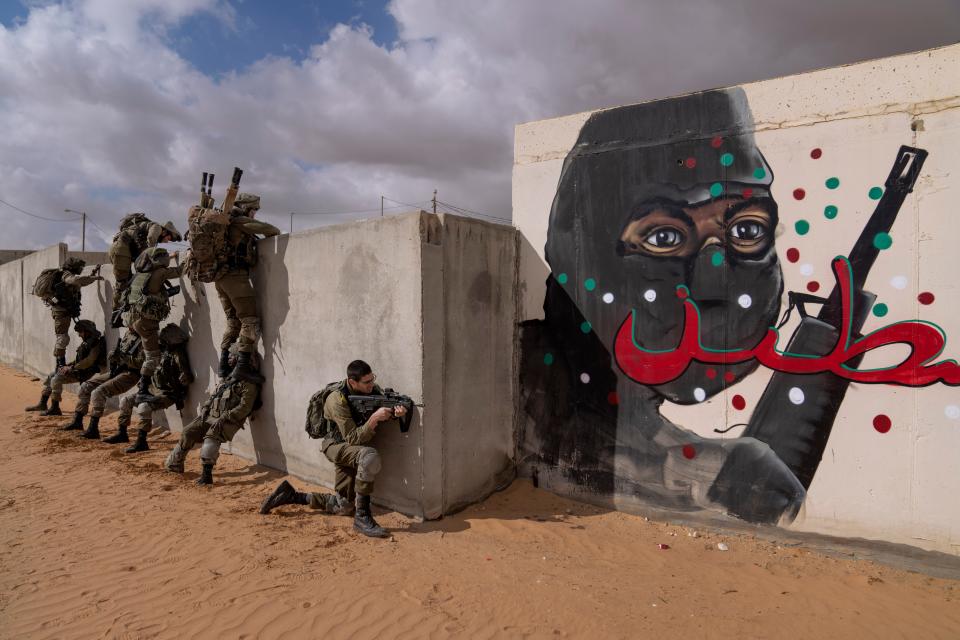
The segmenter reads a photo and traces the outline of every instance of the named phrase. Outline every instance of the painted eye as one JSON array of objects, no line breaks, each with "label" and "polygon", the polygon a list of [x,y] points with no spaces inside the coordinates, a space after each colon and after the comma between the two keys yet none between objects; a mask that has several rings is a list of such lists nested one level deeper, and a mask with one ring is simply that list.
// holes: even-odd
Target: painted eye
[{"label": "painted eye", "polygon": [[681,245],[684,240],[684,234],[675,228],[669,227],[660,227],[651,232],[644,240],[645,243],[659,249],[669,249]]},{"label": "painted eye", "polygon": [[731,226],[729,232],[732,237],[742,241],[754,241],[762,239],[766,236],[766,228],[759,222],[747,220],[738,222]]}]

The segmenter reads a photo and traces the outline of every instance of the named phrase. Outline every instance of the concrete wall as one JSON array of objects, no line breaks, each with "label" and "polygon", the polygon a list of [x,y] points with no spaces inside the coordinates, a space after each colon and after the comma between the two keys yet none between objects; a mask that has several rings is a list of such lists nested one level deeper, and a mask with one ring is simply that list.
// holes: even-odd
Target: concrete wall
[{"label": "concrete wall", "polygon": [[[513,218],[520,231],[520,316],[524,324],[519,417],[525,469],[556,490],[629,508],[667,508],[707,519],[732,514],[752,522],[778,523],[797,529],[899,542],[960,554],[960,478],[954,467],[960,444],[960,400],[954,387],[937,381],[923,387],[910,386],[911,370],[893,382],[894,371],[909,353],[909,344],[890,345],[868,354],[860,369],[886,369],[887,384],[851,383],[844,397],[830,391],[831,373],[807,376],[779,374],[764,366],[693,363],[669,381],[651,382],[667,363],[650,352],[678,352],[686,304],[674,288],[681,284],[699,310],[702,346],[749,350],[788,306],[776,288],[826,296],[834,285],[831,258],[848,255],[875,208],[901,144],[930,152],[914,190],[906,199],[864,286],[877,300],[857,300],[865,335],[906,320],[919,346],[922,325],[936,325],[948,339],[940,359],[960,356],[960,305],[953,275],[955,203],[960,194],[960,94],[960,45],[737,87],[521,125],[516,129]],[[727,224],[689,228],[684,216],[708,220],[706,204],[739,204],[750,198],[767,235],[752,258]],[[767,386],[772,394],[800,389],[771,416],[756,409]],[[780,332],[782,350],[799,325],[796,311]],[[794,464],[785,441],[807,455],[804,464]],[[819,437],[826,443],[821,455],[809,455]],[[653,210],[683,205],[685,214]],[[771,200],[779,204],[779,222],[770,213]],[[615,343],[623,325],[628,343]],[[814,413],[820,422],[803,424]]]},{"label": "concrete wall", "polygon": [[[259,245],[260,261],[254,274],[262,323],[263,406],[228,447],[234,454],[331,487],[334,469],[304,431],[307,401],[324,384],[345,378],[346,363],[358,358],[371,363],[381,385],[391,387],[422,404],[408,433],[384,428],[374,440],[384,460],[374,500],[405,513],[434,518],[481,498],[512,477],[513,337],[515,322],[516,230],[479,221],[421,212],[323,228],[262,240]],[[3,304],[3,361],[40,375],[50,368],[53,344],[49,310],[31,296],[20,297],[42,268],[57,265],[67,254],[62,244],[0,267],[0,300]],[[213,285],[202,285],[199,291],[182,281],[183,296],[174,297],[170,319],[191,333],[189,353],[196,378],[183,413],[168,409],[162,419],[174,432],[190,421],[216,382],[215,370],[225,320]],[[83,289],[83,315],[103,326],[113,292],[108,269],[103,270],[107,281]],[[24,332],[16,322],[21,313],[30,320]],[[107,339],[111,349],[118,337],[111,329]]]},{"label": "concrete wall", "polygon": [[33,250],[0,250],[0,265],[4,264],[11,261],[17,260],[33,252]]}]

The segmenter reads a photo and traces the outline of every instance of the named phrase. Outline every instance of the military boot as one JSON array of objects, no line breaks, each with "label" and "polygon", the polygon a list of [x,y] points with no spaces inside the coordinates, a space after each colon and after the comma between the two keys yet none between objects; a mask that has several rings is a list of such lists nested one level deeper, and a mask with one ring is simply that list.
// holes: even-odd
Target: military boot
[{"label": "military boot", "polygon": [[99,439],[100,435],[98,426],[99,424],[100,416],[91,416],[86,430],[81,433],[81,437],[88,439]]},{"label": "military boot", "polygon": [[296,491],[294,487],[289,482],[285,480],[276,488],[274,492],[265,499],[261,505],[259,512],[261,514],[268,514],[272,509],[283,505],[292,504],[300,504],[304,505],[309,504],[310,500],[309,494]]},{"label": "military boot", "polygon": [[212,472],[214,465],[210,463],[203,463],[200,477],[196,481],[196,485],[212,485],[213,481]]},{"label": "military boot", "polygon": [[78,411],[74,413],[72,422],[69,423],[60,429],[66,431],[77,430],[84,430],[83,421],[85,413]]},{"label": "military boot", "polygon": [[147,439],[148,429],[139,429],[137,433],[137,439],[133,445],[125,450],[125,453],[135,453],[149,450]]},{"label": "military boot", "polygon": [[265,380],[251,365],[252,354],[249,352],[239,352],[237,358],[236,366],[231,373],[230,377],[235,380],[245,380],[254,382],[261,385]]},{"label": "military boot", "polygon": [[39,402],[35,405],[31,406],[25,408],[25,411],[30,412],[38,411],[41,412],[48,410],[48,399],[51,393],[44,391],[41,395]]},{"label": "military boot", "polygon": [[50,402],[49,407],[39,412],[41,416],[61,416],[62,412],[58,400],[54,400]]},{"label": "military boot", "polygon": [[225,378],[230,375],[231,371],[229,364],[230,350],[228,349],[221,349],[218,372],[219,378]]},{"label": "military boot", "polygon": [[366,495],[357,495],[356,500],[356,512],[354,518],[354,529],[360,533],[369,537],[386,538],[391,535],[374,520],[370,508],[370,496]]},{"label": "military boot", "polygon": [[103,440],[103,442],[110,444],[125,443],[129,443],[128,428],[128,421],[122,419],[118,424],[118,429],[117,433]]},{"label": "military boot", "polygon": [[138,405],[144,403],[149,403],[154,401],[157,399],[150,392],[149,388],[150,382],[150,376],[141,375],[138,385],[138,391],[135,397],[134,402]]},{"label": "military boot", "polygon": [[179,444],[177,444],[164,461],[164,468],[168,471],[176,473],[184,473],[184,461],[185,453],[181,448]]}]

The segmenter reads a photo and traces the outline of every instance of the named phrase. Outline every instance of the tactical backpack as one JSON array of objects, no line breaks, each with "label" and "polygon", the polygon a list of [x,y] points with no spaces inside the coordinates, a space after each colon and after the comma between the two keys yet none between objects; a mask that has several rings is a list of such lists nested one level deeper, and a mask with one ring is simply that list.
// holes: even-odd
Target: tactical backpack
[{"label": "tactical backpack", "polygon": [[39,297],[46,302],[50,302],[60,294],[60,286],[62,282],[62,269],[58,268],[49,268],[43,270],[37,278],[33,286],[32,295]]},{"label": "tactical backpack", "polygon": [[342,390],[343,381],[330,382],[322,389],[313,394],[308,404],[305,429],[310,438],[318,439],[327,437],[340,438],[341,435],[337,424],[324,416],[324,405],[329,395]]},{"label": "tactical backpack", "polygon": [[230,215],[215,209],[192,206],[188,214],[188,230],[187,235],[190,245],[190,252],[187,262],[187,272],[190,278],[208,283],[216,281],[229,269],[230,249],[227,238],[227,233],[230,223]]},{"label": "tactical backpack", "polygon": [[150,281],[155,270],[165,267],[169,263],[168,259],[164,264],[160,264],[154,260],[156,254],[168,255],[165,250],[158,248],[154,248],[140,254],[134,263],[137,273],[127,291],[127,304],[134,313],[143,318],[160,321],[165,319],[169,314],[171,309],[168,294],[165,288],[156,293],[147,293],[146,288]]}]

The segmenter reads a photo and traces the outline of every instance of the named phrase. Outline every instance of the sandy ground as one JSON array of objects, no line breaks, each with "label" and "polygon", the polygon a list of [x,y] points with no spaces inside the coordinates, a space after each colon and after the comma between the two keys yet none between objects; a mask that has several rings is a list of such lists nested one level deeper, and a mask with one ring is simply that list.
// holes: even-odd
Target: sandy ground
[{"label": "sandy ground", "polygon": [[[214,488],[194,486],[199,463],[193,451],[184,478],[161,470],[160,463],[175,439],[169,434],[151,442],[152,452],[124,456],[122,447],[87,441],[55,428],[68,420],[22,413],[22,407],[35,401],[40,385],[25,375],[0,367],[0,637],[7,638],[556,638],[716,637],[757,638],[845,637],[960,638],[960,584],[861,561],[838,559],[745,536],[723,535],[663,524],[558,498],[520,481],[482,504],[437,522],[420,523],[396,513],[378,513],[379,521],[394,532],[391,540],[369,540],[353,533],[350,519],[321,515],[304,507],[286,506],[265,517],[256,508],[283,475],[232,456],[222,455]],[[115,417],[108,417],[100,431],[112,434]]]}]

